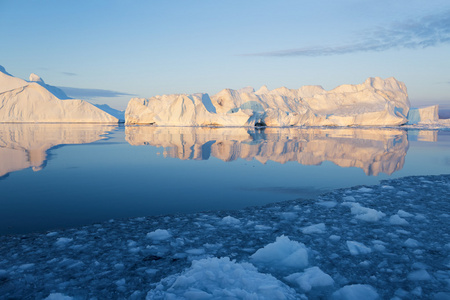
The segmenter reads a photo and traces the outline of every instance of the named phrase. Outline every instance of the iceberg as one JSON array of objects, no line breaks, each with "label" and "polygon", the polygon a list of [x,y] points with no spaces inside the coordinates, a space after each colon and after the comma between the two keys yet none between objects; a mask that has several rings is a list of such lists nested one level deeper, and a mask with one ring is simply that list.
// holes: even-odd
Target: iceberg
[{"label": "iceberg", "polygon": [[320,86],[304,86],[298,89],[290,89],[283,87],[271,91],[265,86],[256,91],[252,88],[246,88],[238,90],[226,89],[211,97],[207,94],[180,94],[157,96],[148,99],[134,98],[129,102],[125,114],[125,124],[150,124],[164,126],[320,126],[384,126],[401,125],[406,123],[410,105],[405,84],[393,78],[383,79],[376,77],[367,79],[364,83],[355,85],[342,85],[330,91],[326,91]]},{"label": "iceberg", "polygon": [[0,66],[0,122],[3,123],[119,123],[118,119],[110,114],[84,100],[69,99],[65,93],[60,89],[46,84],[40,77],[35,74],[30,74],[30,81],[26,81],[15,77],[6,72],[4,68]]}]

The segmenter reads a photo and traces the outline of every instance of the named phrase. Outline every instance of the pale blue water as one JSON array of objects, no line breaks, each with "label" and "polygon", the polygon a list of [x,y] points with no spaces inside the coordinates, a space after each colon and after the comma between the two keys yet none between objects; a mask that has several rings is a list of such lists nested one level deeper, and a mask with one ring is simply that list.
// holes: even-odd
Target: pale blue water
[{"label": "pale blue water", "polygon": [[450,131],[428,131],[389,129],[325,129],[321,128],[305,129],[296,128],[255,130],[240,128],[197,128],[135,127],[92,125],[0,125],[0,234],[41,232],[53,229],[79,226],[112,219],[214,210],[228,210],[300,198],[313,198],[322,193],[336,188],[374,184],[383,179],[415,175],[429,175],[450,173]]}]

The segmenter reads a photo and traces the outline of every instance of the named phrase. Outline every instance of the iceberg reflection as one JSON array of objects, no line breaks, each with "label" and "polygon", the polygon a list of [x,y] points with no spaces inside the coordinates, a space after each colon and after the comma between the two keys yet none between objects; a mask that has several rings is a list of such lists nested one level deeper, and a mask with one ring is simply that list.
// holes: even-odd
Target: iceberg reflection
[{"label": "iceberg reflection", "polygon": [[34,171],[38,171],[45,167],[48,154],[48,150],[59,145],[91,143],[104,138],[104,135],[115,128],[115,126],[92,124],[0,124],[0,177],[5,176],[12,172],[24,169],[31,167]]},{"label": "iceberg reflection", "polygon": [[268,161],[283,163],[292,161],[305,165],[319,165],[326,160],[342,167],[359,167],[368,175],[391,174],[403,168],[408,146],[407,131],[394,129],[350,128],[277,128],[256,129],[240,128],[171,127],[163,127],[141,126],[131,127],[127,126],[125,130],[127,142],[133,145],[150,145],[164,148],[164,156],[188,160],[206,160],[212,156],[228,162],[238,159],[250,160],[255,159],[264,164]]}]

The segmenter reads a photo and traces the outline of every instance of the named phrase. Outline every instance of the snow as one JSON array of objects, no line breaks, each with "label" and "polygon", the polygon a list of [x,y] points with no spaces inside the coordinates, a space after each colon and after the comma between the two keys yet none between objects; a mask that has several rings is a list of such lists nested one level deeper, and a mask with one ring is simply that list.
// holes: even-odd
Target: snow
[{"label": "snow", "polygon": [[[75,228],[23,235],[0,236],[0,296],[6,299],[22,299],[27,297],[57,299],[150,299],[210,298],[289,299],[411,299],[417,297],[447,300],[449,293],[450,271],[450,233],[448,197],[450,193],[450,175],[393,178],[370,187],[370,192],[363,192],[357,187],[335,190],[311,200],[301,199],[232,211],[218,211],[117,220]],[[356,219],[348,203],[357,203],[362,207],[381,211],[390,217],[396,215],[408,221],[408,227],[393,226],[386,217],[373,222]],[[301,229],[324,223],[324,233],[304,234]],[[337,202],[336,206],[330,207],[316,204],[325,201]],[[386,184],[394,189],[385,189]],[[406,198],[397,193],[406,193]]]},{"label": "snow", "polygon": [[125,114],[126,124],[150,124],[168,126],[253,126],[257,125],[278,126],[353,126],[358,125],[371,126],[401,125],[407,122],[406,118],[410,106],[405,85],[393,78],[383,79],[378,77],[367,79],[364,83],[355,85],[342,85],[328,92],[317,86],[306,86],[293,90],[283,87],[270,91],[265,86],[255,92],[253,88],[246,88],[238,90],[225,89],[213,96],[205,94],[180,94],[155,96],[148,99],[134,98],[129,101]]},{"label": "snow", "polygon": [[118,119],[89,103],[83,100],[69,99],[61,89],[47,84],[36,74],[31,74],[29,82],[12,76],[7,73],[0,70],[0,119],[2,123],[106,123],[118,123]]}]

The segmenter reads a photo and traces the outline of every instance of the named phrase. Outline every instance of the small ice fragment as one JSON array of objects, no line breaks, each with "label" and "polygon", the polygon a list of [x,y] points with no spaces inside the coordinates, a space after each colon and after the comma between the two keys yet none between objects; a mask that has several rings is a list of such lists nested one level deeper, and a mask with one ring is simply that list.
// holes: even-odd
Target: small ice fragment
[{"label": "small ice fragment", "polygon": [[55,232],[50,232],[45,235],[48,237],[50,237],[55,236],[59,233]]},{"label": "small ice fragment", "polygon": [[199,248],[197,249],[189,249],[185,251],[187,253],[193,255],[200,255],[205,253],[205,250],[203,248]]},{"label": "small ice fragment", "polygon": [[50,295],[43,300],[71,300],[75,298],[68,296],[67,296],[61,293],[50,293],[52,294],[48,294]]},{"label": "small ice fragment", "polygon": [[20,266],[18,267],[22,270],[26,270],[31,268],[34,267],[34,263],[26,263],[28,264],[23,264]]},{"label": "small ice fragment", "polygon": [[147,233],[147,238],[149,238],[155,241],[159,241],[164,240],[171,238],[171,234],[166,230],[161,229],[157,229],[157,230]]},{"label": "small ice fragment", "polygon": [[431,277],[427,271],[423,269],[415,271],[414,271],[408,274],[407,278],[412,281],[422,281],[431,280]]},{"label": "small ice fragment", "polygon": [[118,286],[124,286],[126,282],[124,278],[121,279],[116,281],[115,284]]},{"label": "small ice fragment", "polygon": [[359,191],[357,192],[368,193],[373,191],[373,189],[365,187],[362,187],[356,191]]},{"label": "small ice fragment", "polygon": [[319,268],[317,266],[305,269],[304,272],[298,273],[294,273],[284,278],[291,283],[297,283],[305,292],[309,292],[312,288],[317,287],[329,286],[334,284],[334,280],[327,274],[325,273]]},{"label": "small ice fragment", "polygon": [[401,217],[403,218],[408,217],[413,217],[414,215],[405,211],[401,210],[400,211],[399,209],[397,214]]},{"label": "small ice fragment", "polygon": [[372,250],[368,247],[361,243],[354,241],[347,241],[346,243],[349,250],[351,254],[352,255],[367,254],[372,252]]},{"label": "small ice fragment", "polygon": [[240,220],[235,218],[231,216],[227,216],[223,218],[222,219],[220,222],[221,224],[226,225],[239,225],[241,223]]},{"label": "small ice fragment", "polygon": [[409,225],[408,221],[407,221],[396,214],[396,215],[391,216],[389,219],[389,223],[392,225]]},{"label": "small ice fragment", "polygon": [[356,215],[355,218],[361,220],[368,222],[375,222],[379,220],[385,216],[385,214],[381,212],[374,209],[369,208],[361,206],[359,203],[345,202],[341,204],[343,205],[351,208],[351,214]]},{"label": "small ice fragment", "polygon": [[352,202],[357,200],[352,196],[346,196],[341,199],[345,201],[349,201]]},{"label": "small ice fragment", "polygon": [[417,240],[410,238],[408,238],[404,243],[404,245],[411,248],[415,248],[420,246],[420,244]]},{"label": "small ice fragment", "polygon": [[329,208],[332,208],[336,206],[337,204],[337,202],[333,201],[318,201],[320,202],[316,202],[316,204]]},{"label": "small ice fragment", "polygon": [[298,217],[297,213],[291,212],[284,212],[280,214],[281,217],[286,220],[293,220],[297,218],[298,218]]},{"label": "small ice fragment", "polygon": [[64,246],[73,241],[73,240],[74,239],[70,238],[61,237],[60,239],[59,237],[55,243],[56,246],[60,246],[60,247]]},{"label": "small ice fragment", "polygon": [[387,249],[386,248],[385,246],[380,244],[377,244],[373,246],[374,250],[381,252],[383,252]]},{"label": "small ice fragment", "polygon": [[272,229],[271,227],[263,225],[256,225],[253,227],[257,230],[268,230]]},{"label": "small ice fragment", "polygon": [[355,284],[351,285],[347,285],[332,294],[332,299],[339,300],[362,300],[360,299],[368,300],[372,300],[379,299],[379,296],[377,292],[371,285],[363,284]]},{"label": "small ice fragment", "polygon": [[269,244],[258,250],[249,258],[255,263],[265,264],[276,268],[280,267],[297,268],[304,269],[308,264],[308,252],[306,246],[302,243],[292,241],[286,236],[282,235],[282,236],[277,237],[275,242]]},{"label": "small ice fragment", "polygon": [[412,294],[416,296],[421,297],[422,295],[422,288],[419,286],[417,287],[411,291],[411,295]]},{"label": "small ice fragment", "polygon": [[394,187],[389,185],[383,185],[382,188],[385,189],[394,189]]},{"label": "small ice fragment", "polygon": [[325,232],[326,228],[324,223],[318,223],[320,224],[316,224],[312,225],[302,228],[302,232],[305,234],[323,233]]},{"label": "small ice fragment", "polygon": [[329,238],[331,241],[336,242],[340,240],[342,238],[339,236],[335,235],[331,235]]}]

